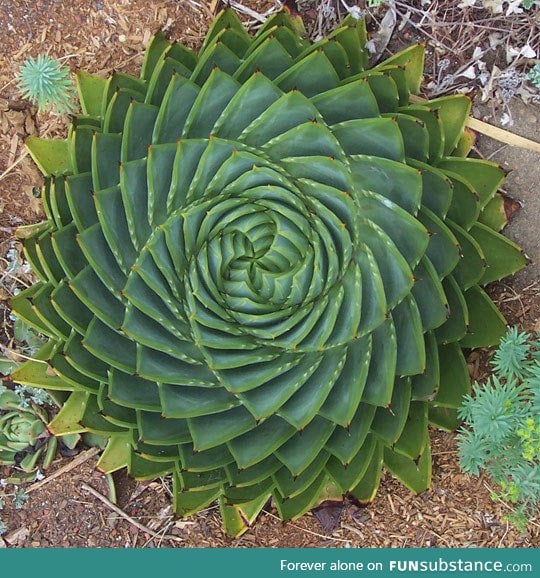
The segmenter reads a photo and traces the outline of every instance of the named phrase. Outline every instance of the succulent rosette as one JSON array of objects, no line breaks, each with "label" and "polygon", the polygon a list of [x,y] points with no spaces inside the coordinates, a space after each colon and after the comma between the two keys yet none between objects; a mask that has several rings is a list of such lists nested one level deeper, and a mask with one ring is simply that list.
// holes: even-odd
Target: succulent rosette
[{"label": "succulent rosette", "polygon": [[126,466],[137,479],[173,474],[175,512],[186,516],[219,499],[225,526],[232,535],[242,534],[271,496],[282,520],[293,519],[327,499],[349,495],[362,502],[373,501],[384,466],[415,493],[430,486],[431,464],[428,422],[449,430],[457,424],[456,410],[471,387],[462,349],[494,344],[505,331],[505,320],[481,286],[519,270],[525,263],[521,250],[498,232],[504,224],[501,195],[497,191],[505,175],[494,163],[466,157],[473,142],[465,128],[471,101],[461,95],[426,101],[413,100],[422,80],[424,48],[416,45],[367,70],[365,22],[351,19],[315,45],[304,39],[301,21],[283,12],[271,17],[252,38],[230,9],[219,14],[198,54],[157,34],[147,49],[140,79],[117,72],[107,79],[79,72],[78,85],[83,114],[74,119],[66,140],[29,139],[28,148],[47,178],[42,195],[47,221],[21,231],[27,257],[41,281],[12,300],[17,314],[50,339],[39,357],[18,370],[13,379],[56,391],[65,404],[49,428],[57,434],[86,431],[107,435],[110,440],[98,465],[107,472]]},{"label": "succulent rosette", "polygon": [[14,465],[18,454],[31,451],[36,444],[46,433],[45,419],[46,413],[38,409],[19,407],[20,399],[13,391],[5,391],[0,394],[0,465]]}]

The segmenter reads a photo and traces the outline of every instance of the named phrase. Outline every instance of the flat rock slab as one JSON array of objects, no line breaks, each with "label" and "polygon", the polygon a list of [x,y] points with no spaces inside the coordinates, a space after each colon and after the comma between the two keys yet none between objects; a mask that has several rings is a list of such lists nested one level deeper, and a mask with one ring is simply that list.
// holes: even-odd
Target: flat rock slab
[{"label": "flat rock slab", "polygon": [[[515,285],[521,288],[540,279],[540,153],[504,144],[484,136],[480,136],[477,142],[478,147],[485,157],[501,165],[506,171],[510,171],[503,185],[504,191],[510,196],[522,202],[523,208],[515,213],[504,231],[505,235],[520,245],[532,261],[527,268],[516,274]],[[540,141],[540,105],[526,104],[515,98],[510,107],[513,124],[507,130],[535,141]]]}]

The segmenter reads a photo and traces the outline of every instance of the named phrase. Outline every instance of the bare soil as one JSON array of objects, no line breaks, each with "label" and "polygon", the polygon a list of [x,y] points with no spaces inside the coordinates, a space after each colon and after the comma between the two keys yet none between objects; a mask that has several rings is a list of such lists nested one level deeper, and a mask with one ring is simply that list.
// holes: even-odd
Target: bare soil
[{"label": "bare soil", "polygon": [[[488,478],[473,479],[459,471],[454,433],[432,432],[433,455],[433,483],[431,489],[415,497],[386,473],[375,501],[365,509],[349,503],[333,521],[335,527],[323,527],[311,512],[294,522],[282,524],[269,503],[257,524],[239,539],[233,541],[222,533],[217,506],[210,508],[184,521],[173,518],[167,479],[147,483],[135,483],[122,473],[114,475],[118,506],[133,520],[126,520],[82,487],[85,483],[105,497],[110,490],[109,480],[95,469],[95,457],[32,491],[22,508],[17,510],[8,498],[2,516],[8,531],[0,540],[0,547],[347,547],[540,547],[540,521],[533,521],[523,535],[503,519],[509,506],[491,501]],[[195,48],[199,47],[217,2],[200,0],[198,7],[186,0],[149,2],[145,0],[4,0],[0,5],[0,30],[7,31],[0,46],[0,260],[0,272],[10,248],[19,249],[13,237],[16,226],[41,220],[41,206],[33,191],[42,184],[40,174],[24,151],[23,142],[28,135],[53,135],[65,132],[67,118],[40,114],[19,98],[14,79],[22,61],[43,52],[62,59],[72,68],[106,73],[115,70],[137,72],[142,62],[142,53],[152,33],[163,27],[171,37]],[[500,305],[509,323],[527,331],[540,329],[540,287],[537,279],[517,286],[511,281],[492,286],[491,293]],[[0,342],[8,346],[12,340],[6,291],[0,288]],[[483,379],[488,371],[489,351],[472,352],[468,366],[474,379]],[[68,465],[72,458],[58,458],[45,477]],[[273,3],[252,1],[243,3],[261,13]],[[405,30],[410,43],[417,39],[415,30]],[[133,519],[147,527],[154,535],[135,527]],[[317,16],[311,7],[306,14],[313,24]],[[0,467],[0,478],[5,478],[12,472]]]},{"label": "bare soil", "polygon": [[[525,534],[521,534],[503,519],[508,510],[505,505],[491,501],[489,480],[482,477],[474,480],[459,470],[456,457],[455,435],[434,431],[432,436],[433,458],[433,479],[431,489],[417,496],[412,494],[389,475],[385,474],[375,501],[364,509],[348,503],[343,510],[334,530],[325,530],[311,513],[293,522],[281,523],[271,505],[267,506],[254,527],[239,539],[234,540],[225,536],[221,530],[218,508],[213,507],[185,520],[177,520],[172,515],[167,482],[160,480],[149,483],[136,483],[122,475],[116,477],[118,505],[128,514],[158,534],[154,537],[140,530],[114,512],[81,487],[88,484],[103,495],[107,495],[108,485],[104,476],[95,470],[95,458],[54,480],[32,493],[22,509],[17,510],[8,502],[2,515],[9,528],[3,540],[10,547],[334,547],[540,547],[540,527],[533,522]],[[52,469],[60,467],[68,460],[62,459]],[[177,539],[162,538],[164,533]]]}]

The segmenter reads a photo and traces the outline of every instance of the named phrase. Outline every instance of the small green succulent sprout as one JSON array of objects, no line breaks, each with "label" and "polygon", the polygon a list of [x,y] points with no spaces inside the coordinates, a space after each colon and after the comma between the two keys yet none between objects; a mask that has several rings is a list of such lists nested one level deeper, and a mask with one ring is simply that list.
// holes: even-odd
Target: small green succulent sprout
[{"label": "small green succulent sprout", "polygon": [[532,67],[527,76],[528,80],[539,90],[540,90],[540,63],[537,63]]},{"label": "small green succulent sprout", "polygon": [[[45,470],[51,465],[56,455],[59,438],[65,448],[72,451],[82,439],[78,432],[67,433],[60,438],[51,434],[46,427],[50,419],[44,404],[54,404],[53,399],[47,395],[39,395],[40,391],[30,387],[18,385],[12,391],[0,385],[0,465],[16,466],[26,474],[35,474],[39,465],[40,469]],[[23,475],[21,479],[26,480],[28,476]],[[90,444],[96,442],[90,437]]]},{"label": "small green succulent sprout", "polygon": [[20,399],[18,395],[8,390],[0,395],[0,410],[7,411],[0,416],[0,465],[14,465],[16,461],[16,455],[35,446],[38,440],[46,434],[47,414],[42,408],[28,408],[24,409],[20,407]]},{"label": "small green succulent sprout", "polygon": [[57,60],[45,55],[39,55],[36,59],[29,57],[21,67],[18,77],[18,85],[23,97],[28,99],[36,106],[40,112],[54,110],[60,114],[69,113],[75,110],[74,98],[75,90],[70,77],[70,71]]}]

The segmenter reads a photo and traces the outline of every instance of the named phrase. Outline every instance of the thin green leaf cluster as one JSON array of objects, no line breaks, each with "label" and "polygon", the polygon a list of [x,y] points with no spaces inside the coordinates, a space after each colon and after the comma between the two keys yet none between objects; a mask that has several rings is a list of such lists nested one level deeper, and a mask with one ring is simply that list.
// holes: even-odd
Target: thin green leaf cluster
[{"label": "thin green leaf cluster", "polygon": [[[33,358],[44,344],[43,336],[38,333],[35,329],[25,324],[22,320],[12,313],[9,316],[13,329],[13,353],[22,354],[22,358]],[[54,404],[51,398],[45,391],[28,386],[16,385],[16,392],[18,387],[21,394],[21,403],[26,403],[27,405],[29,400],[41,406]],[[10,374],[22,364],[18,359],[18,355],[0,355],[0,376]]]},{"label": "thin green leaf cluster", "polygon": [[76,109],[74,104],[75,90],[70,77],[70,72],[68,68],[62,66],[59,61],[44,55],[39,55],[36,59],[29,57],[21,67],[18,77],[18,83],[22,96],[28,99],[38,107],[39,111],[48,111],[55,110],[60,114],[72,112]]},{"label": "thin green leaf cluster", "polygon": [[[11,501],[16,509],[22,509],[25,503],[30,498],[25,489],[16,484],[20,481],[19,480],[9,478],[7,479],[0,479],[0,512],[4,509],[7,498],[11,498]],[[8,527],[0,516],[0,536],[7,533]],[[42,479],[43,477],[41,473],[38,470],[34,475],[31,481]]]},{"label": "thin green leaf cluster", "polygon": [[508,501],[513,507],[513,515],[506,517],[522,531],[527,527],[527,521],[536,515],[540,499],[540,367],[539,358],[540,342],[537,336],[519,332],[512,327],[501,341],[492,361],[493,374],[484,385],[475,383],[472,395],[466,396],[458,414],[465,422],[458,435],[458,451],[462,470],[477,477],[482,469],[487,472],[500,489],[492,493],[492,499]]}]

